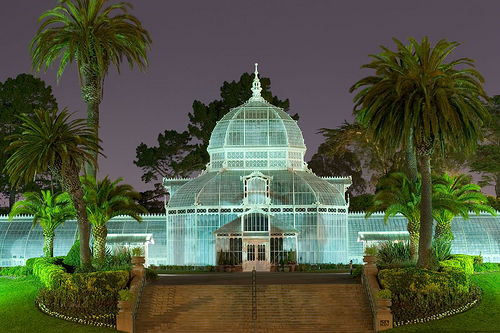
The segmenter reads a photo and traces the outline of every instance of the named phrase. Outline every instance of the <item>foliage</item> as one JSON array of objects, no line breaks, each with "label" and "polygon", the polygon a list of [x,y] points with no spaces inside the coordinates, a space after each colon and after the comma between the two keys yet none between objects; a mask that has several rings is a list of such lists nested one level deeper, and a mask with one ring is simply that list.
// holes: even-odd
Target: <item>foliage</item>
[{"label": "foliage", "polygon": [[500,271],[500,267],[499,264],[495,263],[482,263],[484,264],[474,266],[474,271],[477,272],[496,272]]},{"label": "foliage", "polygon": [[[488,332],[495,331],[498,324],[498,310],[500,306],[500,290],[497,285],[500,285],[500,273],[486,273],[484,274],[476,274],[471,277],[472,281],[479,286],[482,290],[481,302],[473,308],[463,313],[439,320],[435,320],[424,324],[411,325],[407,325],[393,329],[394,332],[416,333],[451,332]],[[478,289],[471,286],[471,292]]]},{"label": "foliage", "polygon": [[202,266],[182,265],[150,265],[149,268],[155,271],[168,272],[215,272],[215,267],[213,266]]},{"label": "foliage", "polygon": [[488,206],[492,207],[493,208],[497,211],[500,211],[500,198],[498,198],[498,199],[492,196],[488,196],[487,198],[488,202],[487,201]]},{"label": "foliage", "polygon": [[433,255],[436,261],[442,261],[447,260],[451,258],[451,240],[443,239],[444,238],[439,238],[437,239],[433,239],[432,247]]},{"label": "foliage", "polygon": [[500,96],[498,95],[492,98],[493,105],[488,106],[491,116],[491,120],[484,125],[485,139],[478,148],[475,155],[470,160],[470,166],[472,171],[481,173],[483,177],[480,183],[481,186],[490,185],[494,185],[495,189],[496,198],[500,200],[500,166],[498,162],[500,159]]},{"label": "foliage", "polygon": [[80,266],[80,242],[78,239],[71,247],[63,261],[64,264],[71,266],[76,267]]},{"label": "foliage", "polygon": [[137,257],[144,256],[144,252],[145,252],[143,247],[137,246],[139,247],[136,247],[132,248],[132,256]]},{"label": "foliage", "polygon": [[439,177],[433,178],[433,191],[434,201],[438,198],[442,201],[446,201],[447,207],[439,210],[435,210],[434,217],[437,223],[435,229],[435,238],[439,238],[443,237],[449,239],[453,239],[453,235],[451,229],[451,223],[454,216],[459,215],[465,219],[469,219],[469,211],[473,211],[478,215],[482,210],[496,216],[496,212],[491,207],[486,204],[487,200],[486,196],[481,193],[481,188],[477,185],[470,182],[471,177],[467,175],[463,174],[455,176],[450,176],[446,173]]},{"label": "foliage", "polygon": [[154,270],[150,268],[145,268],[145,274],[146,280],[147,282],[151,282],[157,280],[158,278],[158,273]]},{"label": "foliage", "polygon": [[462,270],[468,277],[474,273],[474,256],[467,255],[461,254],[455,254],[449,260],[441,261],[440,264],[441,268],[450,268]]},{"label": "foliage", "polygon": [[54,258],[38,258],[34,261],[33,268],[33,275],[37,277],[44,286],[49,289],[55,289],[59,287],[63,281],[67,280],[70,276],[65,270],[62,266],[56,264],[57,261],[54,260]]},{"label": "foliage", "polygon": [[[420,219],[420,241],[418,263],[419,267],[429,267],[431,257],[432,225],[432,187],[430,157],[436,148],[441,151],[456,150],[471,152],[481,137],[481,125],[488,119],[489,115],[482,100],[488,99],[483,89],[483,79],[480,73],[474,69],[473,60],[468,58],[461,58],[445,63],[446,59],[459,44],[442,39],[432,47],[426,36],[420,43],[411,37],[409,46],[403,45],[398,39],[393,39],[397,45],[397,52],[384,47],[379,55],[371,55],[374,61],[361,67],[375,70],[375,74],[359,80],[351,87],[350,91],[359,90],[354,99],[355,103],[354,111],[358,122],[365,126],[375,142],[389,150],[404,150],[408,152],[409,171],[415,175],[418,167],[422,177],[422,201]],[[420,163],[416,164],[415,152]]]},{"label": "foliage", "polygon": [[375,245],[371,245],[373,246],[367,246],[364,250],[365,255],[372,256],[373,256],[377,255],[378,249],[379,248]]},{"label": "foliage", "polygon": [[116,332],[116,330],[99,327],[95,327],[64,321],[48,316],[39,310],[33,303],[42,284],[33,275],[21,278],[15,279],[0,279],[0,307],[2,310],[0,318],[0,326],[2,330],[11,333],[38,332],[63,333],[71,332],[74,333],[87,333],[91,332],[100,333],[107,332],[111,333]]},{"label": "foliage", "polygon": [[377,266],[380,268],[388,268],[403,267],[411,265],[414,265],[414,262],[410,261],[410,249],[409,242],[404,241],[398,242],[387,241],[379,245],[378,249],[377,260]]},{"label": "foliage", "polygon": [[[29,74],[20,74],[15,78],[9,78],[4,83],[0,83],[0,170],[4,169],[6,161],[13,153],[5,151],[10,141],[5,139],[10,135],[17,133],[21,133],[19,126],[21,122],[17,115],[24,114],[32,115],[34,110],[39,108],[50,110],[57,109],[57,103],[50,86],[46,86],[45,82]],[[9,204],[8,211],[10,211],[18,194],[29,191],[37,191],[41,189],[45,189],[55,185],[57,191],[57,184],[53,184],[52,179],[45,173],[37,175],[35,184],[31,180],[27,185],[16,188],[10,184],[7,174],[0,172],[0,193],[4,196],[9,198]]]},{"label": "foliage", "polygon": [[352,184],[347,191],[351,194],[355,193],[358,194],[363,193],[366,187],[365,181],[362,176],[363,172],[359,158],[356,154],[351,151],[346,151],[341,154],[331,154],[327,142],[320,144],[317,151],[308,163],[308,167],[317,175],[321,177],[340,176],[352,176]]},{"label": "foliage", "polygon": [[438,314],[448,309],[452,309],[468,303],[474,295],[469,294],[469,280],[466,274],[462,271],[452,269],[439,272],[411,267],[407,268],[380,270],[378,277],[382,288],[389,289],[392,293],[392,310],[395,321],[408,321],[417,318],[422,318]]},{"label": "foliage", "polygon": [[392,295],[391,291],[388,289],[382,289],[378,291],[377,291],[375,296],[379,299],[391,299]]},{"label": "foliage", "polygon": [[84,163],[88,161],[92,163],[96,161],[91,152],[98,151],[100,147],[93,131],[86,127],[82,119],[71,120],[67,110],[49,112],[42,110],[36,110],[34,116],[21,115],[22,124],[20,126],[23,134],[13,134],[8,139],[12,141],[7,149],[14,152],[7,161],[4,171],[8,174],[13,185],[27,182],[33,179],[35,175],[50,168],[52,173],[59,177],[65,191],[68,192],[75,207],[82,247],[81,256],[81,265],[90,265],[90,254],[87,250],[90,236],[89,224],[83,198],[83,193],[78,175]]},{"label": "foliage", "polygon": [[[192,107],[193,111],[189,115],[188,129],[180,133],[173,130],[167,130],[158,135],[158,145],[149,147],[142,142],[136,149],[136,160],[132,161],[144,171],[141,179],[147,183],[163,179],[163,177],[186,177],[197,171],[204,169],[209,160],[209,156],[207,152],[210,136],[217,122],[232,108],[239,106],[248,100],[252,94],[251,90],[253,79],[253,74],[243,73],[238,81],[224,82],[219,90],[221,99],[205,104],[198,100],[194,101]],[[289,99],[281,100],[270,92],[271,84],[270,78],[260,77],[262,97],[270,103],[287,111],[289,110]],[[155,183],[155,193],[151,193],[153,202],[149,205],[161,208],[163,204],[157,200],[165,194],[160,183]],[[298,121],[298,114],[291,117]]]},{"label": "foliage", "polygon": [[148,212],[133,200],[139,198],[139,193],[134,191],[132,186],[127,184],[117,184],[123,180],[121,177],[111,182],[107,176],[102,180],[97,181],[93,176],[88,175],[85,177],[79,177],[82,183],[88,218],[93,227],[94,245],[94,258],[104,259],[107,232],[106,223],[115,216],[124,215],[130,216],[138,222],[142,222],[142,218],[139,214]]},{"label": "foliage", "polygon": [[[64,0],[52,10],[48,10],[38,18],[41,23],[36,35],[31,41],[30,50],[33,69],[37,71],[46,70],[50,67],[59,59],[57,75],[58,82],[68,63],[76,62],[81,85],[81,93],[83,101],[87,104],[87,124],[95,133],[98,139],[99,119],[99,105],[102,99],[103,87],[103,82],[110,66],[115,66],[119,74],[121,62],[125,59],[131,68],[136,64],[142,71],[148,66],[146,54],[150,48],[151,38],[138,19],[129,13],[132,5],[125,2],[114,3],[107,6],[108,0]],[[96,177],[97,159],[97,150],[91,151],[94,163],[86,162],[87,174]]]},{"label": "foliage", "polygon": [[374,195],[369,193],[365,193],[357,196],[350,196],[349,211],[350,212],[365,212],[373,205],[373,201]]},{"label": "foliage", "polygon": [[408,221],[407,227],[410,238],[410,254],[411,260],[415,260],[417,256],[419,236],[420,214],[421,190],[421,181],[419,177],[416,182],[410,180],[404,172],[392,172],[380,179],[377,185],[377,189],[373,200],[373,204],[366,212],[365,218],[378,211],[385,211],[384,219],[384,223],[387,223],[387,219],[401,213]]},{"label": "foliage", "polygon": [[33,271],[33,266],[37,258],[38,259],[37,257],[36,257],[32,257],[34,258],[30,258],[26,260],[25,265],[28,269],[30,272],[31,275]]},{"label": "foliage", "polygon": [[30,275],[32,271],[27,267],[22,265],[20,266],[6,267],[0,268],[0,276],[13,276],[20,277]]},{"label": "foliage", "polygon": [[55,230],[58,226],[62,224],[67,220],[75,217],[75,211],[71,199],[67,193],[56,193],[52,194],[50,190],[42,190],[41,193],[35,192],[30,192],[24,193],[26,200],[21,200],[15,203],[9,215],[9,222],[15,216],[21,214],[33,215],[33,228],[38,223],[42,226],[44,238],[44,255],[47,257],[53,257],[53,242]]},{"label": "foliage", "polygon": [[135,296],[134,295],[129,289],[121,289],[123,290],[119,290],[118,294],[119,296],[119,300],[124,301],[130,301],[134,300]]}]

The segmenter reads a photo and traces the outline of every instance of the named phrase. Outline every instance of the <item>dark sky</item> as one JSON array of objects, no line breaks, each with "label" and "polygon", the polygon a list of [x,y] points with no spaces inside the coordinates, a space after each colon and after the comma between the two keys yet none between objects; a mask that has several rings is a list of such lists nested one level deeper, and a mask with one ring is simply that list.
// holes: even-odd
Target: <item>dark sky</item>
[{"label": "dark sky", "polygon": [[[113,69],[105,80],[104,97],[101,107],[100,132],[106,157],[100,160],[100,176],[123,177],[138,190],[151,188],[140,180],[141,170],[133,164],[136,148],[141,142],[154,145],[158,134],[166,129],[185,130],[193,99],[209,102],[219,97],[219,88],[224,81],[237,80],[244,71],[253,72],[253,62],[258,62],[261,75],[272,78],[272,92],[283,99],[290,98],[291,112],[300,114],[299,125],[304,135],[309,159],[324,139],[316,131],[322,127],[335,127],[352,118],[352,95],[347,91],[351,84],[371,72],[359,69],[362,64],[369,62],[368,54],[378,53],[380,44],[394,49],[393,36],[406,42],[409,36],[419,39],[427,34],[433,42],[443,38],[464,43],[455,52],[456,57],[472,57],[486,81],[485,85],[488,95],[500,94],[500,1],[423,1],[268,1],[190,1],[134,0],[132,13],[138,17],[151,35],[153,43],[149,58],[150,66],[146,73],[123,66],[121,76]],[[20,0],[0,2],[0,82],[30,70],[29,44],[38,27],[37,18],[43,11],[56,7],[56,0]],[[69,67],[57,85],[54,70],[39,76],[51,85],[60,106],[76,112],[78,116],[85,117],[85,106],[81,100],[76,68]]]}]

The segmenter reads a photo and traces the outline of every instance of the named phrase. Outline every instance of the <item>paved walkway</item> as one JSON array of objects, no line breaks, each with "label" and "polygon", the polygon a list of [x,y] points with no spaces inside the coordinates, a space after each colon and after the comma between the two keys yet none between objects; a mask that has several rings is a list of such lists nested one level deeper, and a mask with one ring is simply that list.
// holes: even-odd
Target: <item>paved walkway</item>
[{"label": "paved walkway", "polygon": [[[257,282],[259,285],[278,284],[360,284],[360,278],[352,278],[349,273],[313,273],[291,272],[257,272]],[[198,274],[161,274],[159,279],[152,284],[154,285],[251,285],[252,273],[248,272],[243,273],[220,273]]]},{"label": "paved walkway", "polygon": [[251,273],[220,273],[216,274],[199,274],[163,276],[145,288],[136,323],[136,331],[145,333],[162,332],[236,332],[240,333],[263,332],[373,332],[370,309],[361,284],[347,274],[317,273],[257,273],[256,298],[252,298]]}]

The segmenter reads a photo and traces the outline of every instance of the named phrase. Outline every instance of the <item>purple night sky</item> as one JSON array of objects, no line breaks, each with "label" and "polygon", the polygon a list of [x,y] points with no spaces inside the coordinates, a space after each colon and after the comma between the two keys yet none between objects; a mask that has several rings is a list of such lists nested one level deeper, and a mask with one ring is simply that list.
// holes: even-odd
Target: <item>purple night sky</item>
[{"label": "purple night sky", "polygon": [[[405,42],[409,36],[419,39],[426,35],[434,42],[442,38],[463,43],[456,51],[455,57],[472,57],[486,81],[485,85],[488,95],[499,94],[500,76],[500,1],[335,1],[237,1],[233,0],[187,1],[133,0],[133,14],[139,18],[152,37],[153,43],[149,56],[150,67],[145,74],[136,69],[130,71],[125,63],[119,76],[113,68],[105,81],[104,98],[101,106],[100,133],[106,158],[100,158],[100,178],[108,174],[114,179],[122,176],[139,191],[153,188],[140,180],[142,171],[133,164],[136,147],[142,142],[151,145],[156,143],[157,135],[167,129],[185,130],[194,99],[207,103],[219,97],[219,88],[224,81],[237,80],[243,72],[252,72],[257,61],[261,75],[271,78],[273,93],[283,99],[290,98],[291,112],[300,114],[299,125],[303,132],[308,151],[307,158],[312,156],[323,139],[316,131],[322,127],[336,127],[346,120],[352,120],[353,95],[348,92],[350,85],[371,72],[359,68],[369,61],[368,54],[379,53],[379,44],[394,49],[393,36]],[[2,1],[0,5],[0,82],[30,70],[29,44],[38,27],[37,18],[43,12],[56,6],[56,0]],[[80,97],[80,89],[75,66],[67,68],[57,85],[55,71],[39,74],[52,88],[60,106],[76,112],[79,117],[85,117],[85,106]]]}]

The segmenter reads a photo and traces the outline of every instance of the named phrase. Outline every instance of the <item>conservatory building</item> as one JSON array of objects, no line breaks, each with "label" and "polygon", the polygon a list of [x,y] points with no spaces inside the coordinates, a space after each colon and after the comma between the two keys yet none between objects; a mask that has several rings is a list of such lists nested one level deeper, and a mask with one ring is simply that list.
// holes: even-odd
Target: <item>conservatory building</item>
[{"label": "conservatory building", "polygon": [[269,271],[271,266],[290,261],[318,263],[347,262],[347,220],[348,204],[344,193],[351,183],[351,178],[320,178],[309,170],[304,160],[306,149],[301,131],[296,122],[282,109],[272,105],[260,96],[261,89],[256,67],[252,89],[253,95],[246,103],[231,110],[216,125],[211,135],[208,150],[210,161],[201,175],[192,179],[164,179],[163,184],[171,197],[166,207],[166,227],[167,265],[213,265],[225,262],[241,266],[244,271],[253,269]]}]

